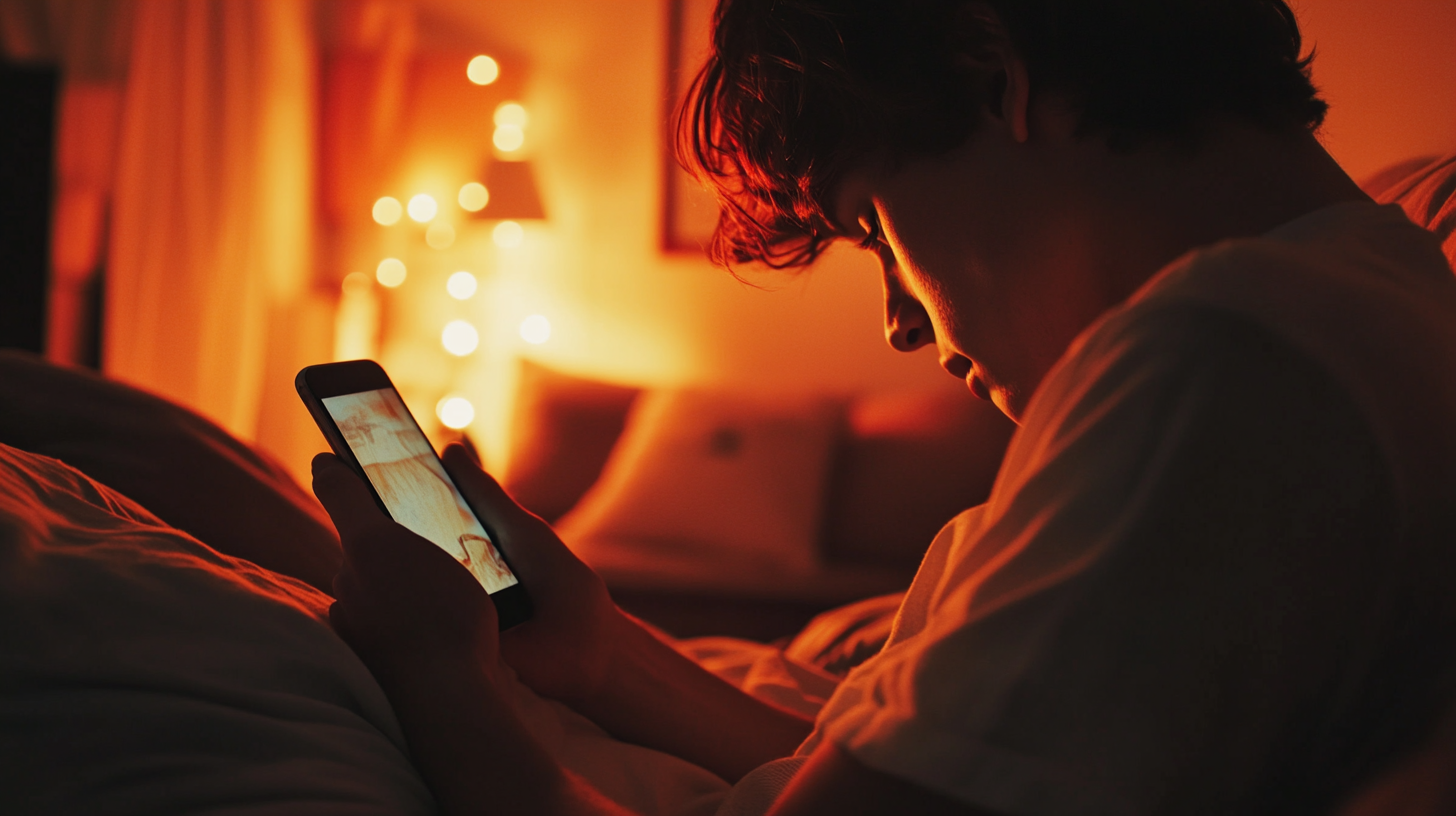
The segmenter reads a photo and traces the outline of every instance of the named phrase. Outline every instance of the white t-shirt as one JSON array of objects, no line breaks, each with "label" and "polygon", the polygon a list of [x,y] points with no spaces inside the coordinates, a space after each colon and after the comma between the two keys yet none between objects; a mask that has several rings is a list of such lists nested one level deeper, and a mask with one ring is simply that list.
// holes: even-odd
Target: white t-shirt
[{"label": "white t-shirt", "polygon": [[1432,721],[1453,665],[1456,575],[1456,282],[1433,236],[1410,224],[1399,208],[1349,202],[1314,212],[1259,238],[1229,241],[1184,255],[1084,333],[1049,374],[1030,404],[988,503],[954,518],[932,544],[883,653],[851,674],[826,706],[801,756],[828,738],[874,768],[997,813],[1040,814],[1324,812],[1368,772],[1417,741]]}]

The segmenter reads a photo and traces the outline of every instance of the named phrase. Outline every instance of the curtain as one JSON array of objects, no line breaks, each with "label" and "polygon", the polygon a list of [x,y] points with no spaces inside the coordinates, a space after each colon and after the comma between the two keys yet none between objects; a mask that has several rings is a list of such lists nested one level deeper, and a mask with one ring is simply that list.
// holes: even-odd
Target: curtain
[{"label": "curtain", "polygon": [[94,288],[104,246],[112,178],[118,113],[124,84],[129,46],[131,6],[127,0],[0,0],[0,42],[7,60],[58,66],[61,72],[54,158],[54,201],[51,226],[50,278],[46,338],[46,357],[57,363],[93,363]]},{"label": "curtain", "polygon": [[261,412],[292,357],[279,343],[297,341],[300,304],[308,301],[311,261],[316,52],[311,27],[312,4],[290,0],[139,0],[134,4],[128,77],[121,103],[106,284],[103,367],[106,373],[194,408],[244,439],[257,439]]}]

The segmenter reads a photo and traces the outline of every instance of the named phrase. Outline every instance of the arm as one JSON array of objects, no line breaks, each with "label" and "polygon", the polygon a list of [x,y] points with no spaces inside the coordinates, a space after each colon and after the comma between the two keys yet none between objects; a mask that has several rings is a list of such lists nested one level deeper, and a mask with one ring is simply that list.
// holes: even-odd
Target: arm
[{"label": "arm", "polygon": [[764,762],[791,755],[812,729],[812,721],[758,700],[709,672],[656,637],[618,610],[620,632],[612,639],[612,660],[601,684],[591,696],[571,701],[572,706],[620,739],[661,750],[697,764],[732,782]]},{"label": "arm", "polygon": [[[353,472],[327,455],[315,460],[315,489],[335,520],[350,554],[336,586],[336,626],[389,688],[400,685],[425,650],[430,655],[448,655],[470,648],[492,666],[498,652],[536,692],[565,702],[623,740],[671,753],[733,781],[763,762],[790,754],[812,727],[808,720],[755,699],[697,665],[616,608],[599,577],[571,553],[544,522],[520,508],[456,446],[446,452],[445,465],[494,534],[532,596],[536,610],[532,620],[496,637],[494,608],[478,585],[446,555],[397,525],[381,513]],[[454,641],[432,643],[407,630],[411,624],[436,634],[443,619],[470,624]],[[374,616],[369,623],[350,628],[351,613]],[[367,552],[380,563],[360,559]]]},{"label": "arm", "polygon": [[[398,715],[415,762],[446,813],[623,814],[623,810],[559,764],[539,744],[512,707],[499,679],[501,642],[492,603],[472,577],[441,550],[386,518],[353,472],[327,454],[315,459],[315,490],[335,520],[344,546],[345,564],[336,581],[331,621],[380,681]],[[505,634],[514,644],[518,664],[555,691],[577,694],[575,703],[600,717],[616,734],[672,751],[734,780],[763,761],[790,753],[810,727],[805,720],[758,702],[688,660],[613,607],[588,629],[555,626],[556,604],[581,603],[595,593],[590,583],[571,584],[591,572],[572,558],[557,564],[565,578],[539,586],[537,619]],[[826,744],[792,786],[774,813],[972,813],[933,793],[861,765],[841,750]],[[608,651],[589,649],[564,671],[544,658],[576,638],[611,643]],[[543,544],[542,557],[521,559],[517,567],[534,591],[538,586],[526,573],[570,552]],[[496,528],[527,535],[531,518],[521,510],[523,526]],[[452,470],[462,467],[458,453],[451,453]]]}]

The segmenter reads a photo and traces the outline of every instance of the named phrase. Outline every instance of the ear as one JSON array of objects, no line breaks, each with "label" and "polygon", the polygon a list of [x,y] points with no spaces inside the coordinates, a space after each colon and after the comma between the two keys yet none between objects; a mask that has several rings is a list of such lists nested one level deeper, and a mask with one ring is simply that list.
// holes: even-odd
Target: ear
[{"label": "ear", "polygon": [[1024,143],[1029,140],[1028,114],[1030,94],[1030,86],[1029,77],[1025,62],[1008,44],[998,50],[1003,51],[1002,57],[1005,87],[1001,99],[1001,117],[1007,124],[1017,142]]},{"label": "ear", "polygon": [[1016,141],[1024,144],[1029,138],[1028,114],[1030,97],[1029,74],[1024,60],[1014,47],[1004,25],[993,8],[984,2],[971,2],[962,7],[955,23],[961,50],[956,61],[960,67],[980,76],[989,89],[986,95],[987,114],[1005,123]]}]

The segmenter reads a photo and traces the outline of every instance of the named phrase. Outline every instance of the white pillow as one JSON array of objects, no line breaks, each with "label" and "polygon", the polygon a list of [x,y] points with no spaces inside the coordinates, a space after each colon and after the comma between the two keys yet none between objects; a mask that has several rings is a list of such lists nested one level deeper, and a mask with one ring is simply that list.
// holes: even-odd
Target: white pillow
[{"label": "white pillow", "polygon": [[562,537],[590,563],[613,568],[631,563],[661,567],[671,564],[721,567],[732,570],[771,570],[807,573],[818,568],[817,540],[832,447],[841,411],[838,402],[821,397],[799,398],[752,397],[704,390],[660,390],[641,395],[599,480],[558,525]]}]

